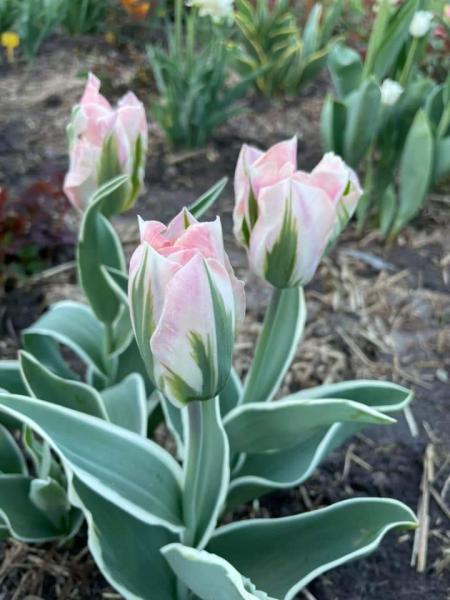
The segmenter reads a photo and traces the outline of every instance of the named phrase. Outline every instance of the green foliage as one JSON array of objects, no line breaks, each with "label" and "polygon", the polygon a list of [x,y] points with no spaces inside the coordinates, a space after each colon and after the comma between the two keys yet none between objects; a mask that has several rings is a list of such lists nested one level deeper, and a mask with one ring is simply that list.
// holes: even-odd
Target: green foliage
[{"label": "green foliage", "polygon": [[56,28],[61,22],[64,15],[66,0],[22,0],[20,4],[20,11],[15,22],[14,29],[20,37],[21,43],[21,48],[27,60],[31,60],[35,57],[44,41]]},{"label": "green foliage", "polygon": [[[297,592],[320,573],[375,549],[389,529],[415,527],[416,521],[410,509],[393,499],[365,498],[344,501],[322,509],[278,519],[255,519],[218,527],[219,519],[230,509],[274,489],[284,489],[305,481],[330,452],[368,424],[384,425],[394,421],[389,414],[405,407],[412,397],[407,389],[387,382],[357,381],[306,389],[274,402],[302,334],[306,313],[302,288],[275,289],[256,347],[255,357],[243,387],[234,370],[219,397],[192,402],[181,410],[152,388],[134,339],[125,333],[131,329],[121,246],[109,220],[101,211],[103,201],[125,182],[123,176],[105,183],[91,200],[81,225],[78,248],[78,272],[90,306],[75,302],[57,303],[24,333],[20,360],[0,363],[0,531],[29,542],[69,539],[77,532],[83,518],[87,521],[89,549],[103,574],[125,599],[187,600],[193,594],[203,600],[292,600]],[[176,442],[179,461],[148,437],[159,407]],[[197,217],[210,207],[225,185],[222,179],[192,204]],[[425,113],[420,113],[414,144],[423,142]],[[429,109],[432,115],[445,99],[437,95]],[[22,451],[8,428],[22,434]]]},{"label": "green foliage", "polygon": [[[321,115],[321,135],[325,149],[341,155],[353,168],[365,170],[364,195],[358,206],[357,215],[360,228],[370,219],[378,226],[383,236],[392,238],[421,210],[429,190],[450,174],[450,162],[448,158],[448,143],[450,131],[450,106],[449,99],[450,79],[439,85],[421,75],[419,67],[426,48],[427,38],[413,38],[409,33],[409,27],[415,11],[421,6],[419,0],[413,0],[393,8],[387,0],[382,1],[372,31],[364,64],[357,52],[343,45],[337,44],[329,54],[328,64],[337,97],[327,96]],[[389,79],[399,86],[398,96],[383,88]]]},{"label": "green foliage", "polygon": [[227,84],[231,56],[231,52],[225,38],[226,32],[212,24],[201,32],[201,45],[197,43],[195,15],[189,15],[185,33],[180,41],[173,29],[168,28],[168,48],[164,49],[156,45],[147,47],[148,56],[160,97],[151,104],[152,113],[164,131],[172,146],[193,148],[205,145],[215,129],[241,110],[235,102],[244,95],[258,73],[253,73],[228,88]]},{"label": "green foliage", "polygon": [[270,96],[279,93],[296,94],[302,86],[313,79],[325,65],[327,55],[334,42],[331,37],[342,10],[342,1],[333,2],[326,9],[320,4],[314,5],[306,20],[303,31],[299,27],[295,16],[289,7],[289,0],[277,0],[273,3],[263,0],[256,0],[255,4],[248,0],[236,0],[235,19],[239,32],[238,45],[236,54],[239,70],[246,75],[260,69],[264,69],[262,74],[255,81],[257,88],[264,94]]},{"label": "green foliage", "polygon": [[71,35],[78,34],[85,34],[96,33],[100,31],[104,28],[108,10],[111,5],[111,0],[66,0],[65,14],[62,23],[64,27]]}]

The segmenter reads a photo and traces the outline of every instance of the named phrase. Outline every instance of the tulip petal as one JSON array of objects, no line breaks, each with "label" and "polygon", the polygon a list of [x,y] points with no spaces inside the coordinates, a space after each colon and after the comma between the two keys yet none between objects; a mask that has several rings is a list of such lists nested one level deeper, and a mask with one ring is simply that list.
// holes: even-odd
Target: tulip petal
[{"label": "tulip petal", "polygon": [[95,166],[100,154],[100,149],[93,146],[85,140],[78,140],[75,144],[72,151],[69,170],[65,177],[63,189],[72,204],[81,211],[87,206],[89,199],[95,192],[97,188],[96,173]]},{"label": "tulip petal", "polygon": [[174,243],[188,228],[190,226],[199,222],[188,210],[184,207],[170,222],[167,227],[166,231],[165,236],[170,242]]},{"label": "tulip petal", "polygon": [[179,268],[177,264],[163,257],[146,243],[142,243],[135,251],[130,262],[129,295],[130,312],[132,324],[138,346],[150,376],[154,382],[154,372],[153,359],[150,347],[150,338],[156,327],[162,312],[166,289],[169,282]]},{"label": "tulip petal", "polygon": [[[231,352],[233,340],[233,296],[228,276],[224,267],[217,261],[211,260],[207,263],[200,254],[196,254],[186,265],[178,270],[166,287],[164,305],[157,327],[151,339],[151,348],[155,361],[159,363],[157,384],[174,403],[183,404],[192,399],[208,399],[216,394],[220,386],[225,384],[231,365]],[[224,313],[218,319],[216,312]],[[218,343],[222,345],[218,353]]]},{"label": "tulip petal", "polygon": [[175,242],[174,248],[192,249],[196,249],[202,254],[204,258],[215,258],[223,263],[225,255],[225,251],[223,243],[223,236],[221,222],[218,216],[215,221],[209,222],[199,222],[189,226]]},{"label": "tulip petal", "polygon": [[283,179],[288,177],[294,173],[297,167],[297,139],[295,135],[292,139],[281,142],[271,147],[264,155],[259,158],[250,166],[249,170],[251,186],[256,199],[257,199],[261,190],[265,187],[270,186]]},{"label": "tulip petal", "polygon": [[249,258],[253,269],[261,276],[278,288],[291,287],[308,283],[313,276],[330,237],[336,218],[336,211],[328,195],[319,188],[308,186],[293,179],[287,179],[271,187],[263,189],[259,198],[260,213],[252,234],[249,252]]}]

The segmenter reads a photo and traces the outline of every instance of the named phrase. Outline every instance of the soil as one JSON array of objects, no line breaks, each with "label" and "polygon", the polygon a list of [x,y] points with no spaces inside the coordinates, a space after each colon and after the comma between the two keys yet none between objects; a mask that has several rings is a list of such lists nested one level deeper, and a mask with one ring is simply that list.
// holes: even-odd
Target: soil
[{"label": "soil", "polygon": [[[391,533],[372,556],[331,571],[310,584],[298,597],[310,600],[382,600],[415,599],[445,600],[450,598],[450,403],[448,382],[450,375],[450,278],[449,195],[431,194],[425,211],[388,248],[374,231],[360,234],[350,225],[334,251],[323,262],[313,283],[306,289],[308,320],[304,338],[283,386],[283,393],[326,382],[360,378],[390,379],[414,389],[416,395],[407,419],[401,414],[395,426],[369,429],[333,454],[305,485],[285,492],[270,494],[254,505],[245,508],[245,515],[276,516],[293,514],[354,496],[393,496],[416,510],[419,503],[426,447],[434,451],[435,476],[430,507],[427,567],[422,574],[410,565],[414,533]],[[67,161],[64,129],[71,108],[82,92],[84,75],[90,68],[106,81],[109,94],[116,98],[129,86],[147,103],[151,89],[143,55],[125,48],[117,49],[96,38],[74,40],[52,39],[32,65],[15,64],[0,70],[0,184],[16,191],[50,171],[66,169]],[[116,225],[129,253],[137,241],[136,214],[165,221],[224,175],[232,177],[240,146],[245,142],[264,147],[295,134],[299,137],[299,159],[301,167],[309,170],[321,157],[318,123],[322,101],[329,83],[323,75],[299,98],[269,102],[252,96],[245,101],[245,111],[217,131],[209,146],[199,151],[173,153],[167,146],[159,128],[151,122],[146,191],[131,213],[116,220]],[[30,547],[11,540],[0,544],[0,600],[121,598],[104,580],[85,550],[83,532],[68,549],[50,545]],[[17,351],[19,331],[33,322],[52,302],[63,298],[80,299],[71,263],[58,270],[41,274],[0,298],[0,358],[12,358]],[[243,375],[248,368],[252,347],[259,330],[270,291],[248,271],[245,255],[234,243],[232,233],[233,188],[230,182],[214,210],[222,217],[227,247],[238,274],[247,282],[248,313],[237,343],[236,366]]]}]

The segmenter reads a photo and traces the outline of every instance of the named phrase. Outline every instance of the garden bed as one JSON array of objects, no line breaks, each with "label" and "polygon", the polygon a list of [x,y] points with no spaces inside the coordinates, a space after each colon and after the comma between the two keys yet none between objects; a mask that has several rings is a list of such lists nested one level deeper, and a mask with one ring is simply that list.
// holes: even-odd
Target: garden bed
[{"label": "garden bed", "polygon": [[[346,600],[448,598],[450,583],[450,516],[441,495],[446,487],[450,499],[450,402],[448,394],[450,371],[450,281],[449,196],[430,196],[426,209],[388,248],[375,233],[360,234],[350,226],[333,252],[323,262],[314,281],[306,289],[308,317],[303,343],[284,385],[284,392],[332,381],[359,378],[389,379],[416,390],[408,420],[401,416],[396,426],[370,429],[333,454],[305,485],[287,492],[271,494],[237,516],[283,516],[323,506],[345,498],[370,495],[393,496],[416,510],[423,491],[422,474],[432,448],[435,478],[430,487],[430,524],[426,570],[420,574],[410,565],[414,533],[391,533],[376,553],[367,560],[349,564],[317,579],[298,597],[321,600]],[[83,76],[89,68],[112,86],[115,97],[131,86],[144,102],[148,101],[149,82],[144,78],[145,57],[91,38],[81,43],[52,39],[34,64],[27,66],[17,64],[0,71],[0,184],[14,190],[53,171],[64,171],[67,163],[64,129],[72,105],[78,100],[84,84]],[[225,174],[232,177],[240,146],[245,142],[264,147],[297,133],[299,140],[299,165],[309,170],[321,157],[318,122],[327,80],[323,75],[299,98],[268,103],[254,98],[247,100],[253,111],[241,114],[217,131],[213,140],[204,150],[178,153],[169,152],[157,127],[151,121],[146,190],[132,212],[165,221]],[[0,597],[5,600],[25,598],[59,599],[119,598],[99,574],[80,538],[69,547],[33,547],[10,541],[1,544]],[[14,357],[21,329],[32,323],[52,301],[79,297],[72,263],[37,276],[1,297],[1,327],[0,358]],[[214,209],[223,220],[227,249],[240,277],[250,282],[246,322],[238,337],[236,361],[237,370],[245,374],[268,297],[268,290],[247,271],[245,255],[234,243],[232,233],[233,188],[230,182]],[[136,221],[129,213],[115,222],[129,252],[138,240]]]}]

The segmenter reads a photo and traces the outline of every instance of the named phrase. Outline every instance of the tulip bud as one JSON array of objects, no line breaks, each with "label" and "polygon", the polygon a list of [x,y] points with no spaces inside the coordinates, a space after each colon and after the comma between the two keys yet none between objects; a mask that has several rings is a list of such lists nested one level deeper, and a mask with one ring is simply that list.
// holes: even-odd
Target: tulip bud
[{"label": "tulip bud", "polygon": [[381,103],[386,106],[391,106],[395,104],[403,93],[404,89],[399,83],[388,78],[385,79],[380,87],[381,97]]},{"label": "tulip bud", "polygon": [[233,0],[187,0],[187,6],[198,8],[200,16],[208,16],[215,22],[219,22],[225,20],[231,20],[233,17]]},{"label": "tulip bud", "polygon": [[225,384],[230,372],[235,330],[243,318],[245,302],[243,283],[236,279],[224,249],[221,224],[218,218],[213,222],[199,223],[185,208],[167,227],[156,221],[140,221],[141,243],[134,253],[130,263],[129,295],[131,317],[136,340],[150,377],[157,388],[179,407],[193,400],[207,400],[216,396]]},{"label": "tulip bud", "polygon": [[234,185],[235,189],[234,232],[237,239],[242,245],[248,247],[251,231],[258,217],[257,197],[261,189],[274,184],[291,175],[297,168],[297,140],[295,136],[290,140],[279,143],[273,146],[265,153],[258,149],[244,144],[241,150],[236,167]]},{"label": "tulip bud", "polygon": [[133,204],[142,186],[147,146],[147,124],[144,107],[131,91],[119,101],[117,108],[113,109],[107,100],[99,93],[100,82],[94,75],[90,74],[81,102],[74,108],[68,130],[70,160],[70,167],[65,179],[64,186],[65,193],[74,206],[80,210],[85,210],[91,196],[100,186],[118,175],[127,174],[130,178],[127,184],[118,189],[116,193],[106,199],[102,210],[108,216],[129,209]]},{"label": "tulip bud", "polygon": [[356,174],[337,156],[332,153],[327,153],[311,173],[296,170],[296,138],[273,146],[266,154],[247,145],[242,148],[238,161],[235,178],[236,203],[234,213],[234,228],[237,239],[247,248],[251,268],[260,276],[276,287],[282,288],[304,285],[310,281],[326,248],[342,231],[353,214],[362,193]]},{"label": "tulip bud", "polygon": [[430,29],[433,18],[433,13],[428,11],[418,10],[414,15],[410,25],[409,31],[411,35],[416,38],[420,38],[426,35]]}]

